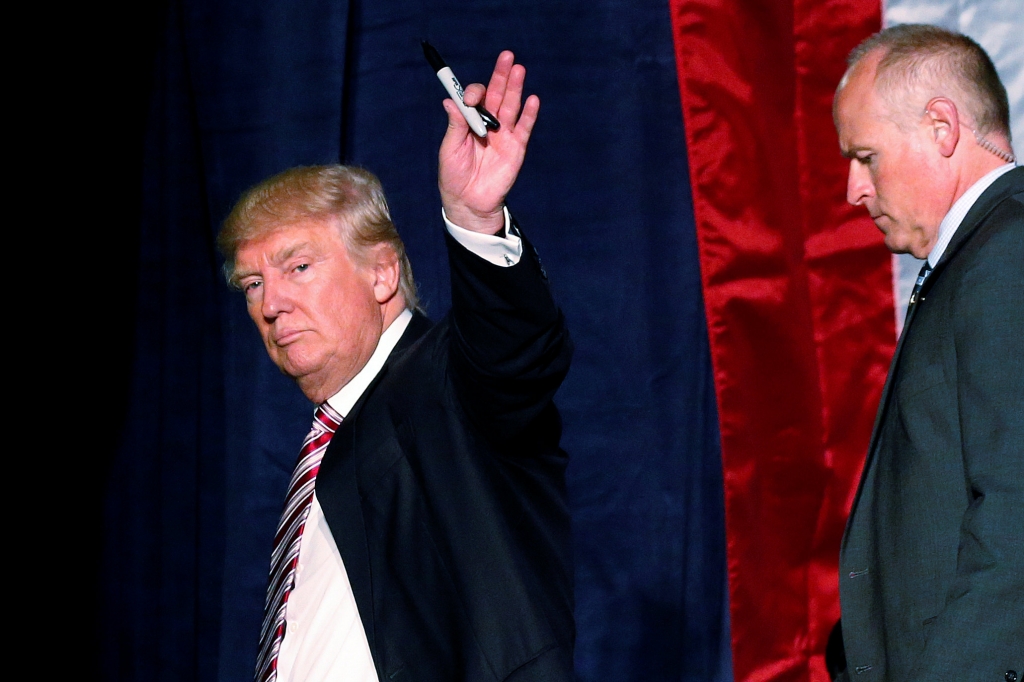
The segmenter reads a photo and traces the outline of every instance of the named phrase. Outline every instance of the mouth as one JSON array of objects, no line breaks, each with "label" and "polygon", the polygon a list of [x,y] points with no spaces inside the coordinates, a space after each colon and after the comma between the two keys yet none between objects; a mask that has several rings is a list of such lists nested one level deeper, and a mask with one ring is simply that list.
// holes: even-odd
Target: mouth
[{"label": "mouth", "polygon": [[273,334],[271,338],[274,344],[279,347],[286,346],[296,341],[306,330],[298,329],[293,330],[284,330]]}]

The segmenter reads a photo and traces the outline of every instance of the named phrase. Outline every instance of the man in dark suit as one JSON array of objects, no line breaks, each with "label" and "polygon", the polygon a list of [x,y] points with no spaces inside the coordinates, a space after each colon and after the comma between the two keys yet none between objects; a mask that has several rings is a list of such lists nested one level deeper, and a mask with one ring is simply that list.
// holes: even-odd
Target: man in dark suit
[{"label": "man in dark suit", "polygon": [[849,158],[848,201],[866,207],[892,251],[928,259],[914,292],[882,397],[863,473],[842,544],[840,562],[842,628],[848,679],[897,681],[936,680],[1016,682],[1024,671],[1024,379],[1024,169],[1013,165],[1006,94],[986,53],[969,38],[933,27],[912,25],[889,28],[857,47],[835,97],[834,113],[842,151]]},{"label": "man in dark suit", "polygon": [[540,104],[535,95],[521,103],[525,71],[507,51],[500,56],[488,87],[473,84],[464,93],[467,104],[483,103],[499,120],[501,129],[476,138],[451,99],[445,102],[450,124],[439,154],[439,179],[452,279],[452,312],[436,325],[417,312],[412,274],[376,178],[362,170],[337,166],[291,169],[260,184],[242,197],[219,236],[231,282],[245,292],[248,309],[271,357],[318,408],[293,478],[275,544],[257,672],[257,680],[318,681],[570,681],[574,638],[570,526],[563,485],[567,455],[559,448],[560,420],[551,400],[568,370],[571,346],[561,313],[551,298],[543,268],[503,206],[519,171]]}]

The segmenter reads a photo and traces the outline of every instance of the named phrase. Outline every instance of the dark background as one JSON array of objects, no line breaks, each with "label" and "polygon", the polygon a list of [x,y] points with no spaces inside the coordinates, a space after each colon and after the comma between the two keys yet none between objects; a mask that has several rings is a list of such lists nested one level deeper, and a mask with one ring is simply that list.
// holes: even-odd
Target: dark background
[{"label": "dark background", "polygon": [[60,645],[60,657],[78,676],[115,680],[250,680],[273,529],[311,406],[268,361],[239,298],[223,286],[213,240],[219,224],[243,188],[289,165],[343,161],[367,167],[380,175],[411,257],[425,305],[435,319],[448,308],[448,288],[436,186],[436,151],[445,126],[441,87],[423,60],[418,41],[429,37],[465,83],[485,79],[499,50],[511,48],[528,68],[527,89],[541,95],[541,115],[522,176],[508,201],[542,255],[578,346],[573,368],[557,399],[564,421],[576,539],[579,679],[588,680],[730,680],[720,454],[668,7],[664,2],[336,2],[250,2],[211,0],[115,12],[92,8],[70,34],[69,77],[55,100],[81,102],[55,145],[80,160],[58,211],[68,217],[69,261],[89,263],[82,286],[93,305],[76,306],[69,325],[80,331],[67,363],[81,409],[67,422],[78,446],[60,459],[61,534],[76,551],[52,550],[65,569],[50,594],[60,610],[43,609],[39,623]]}]

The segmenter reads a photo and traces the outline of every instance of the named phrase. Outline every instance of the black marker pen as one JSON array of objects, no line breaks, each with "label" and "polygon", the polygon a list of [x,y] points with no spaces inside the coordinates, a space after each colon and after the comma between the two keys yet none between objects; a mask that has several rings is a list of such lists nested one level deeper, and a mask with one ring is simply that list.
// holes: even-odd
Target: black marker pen
[{"label": "black marker pen", "polygon": [[472,108],[464,104],[463,97],[463,89],[458,80],[433,46],[424,40],[421,42],[424,54],[428,62],[447,91],[460,110],[473,132],[479,137],[485,137],[488,129],[497,131],[501,125],[494,116],[487,112],[481,103]]}]

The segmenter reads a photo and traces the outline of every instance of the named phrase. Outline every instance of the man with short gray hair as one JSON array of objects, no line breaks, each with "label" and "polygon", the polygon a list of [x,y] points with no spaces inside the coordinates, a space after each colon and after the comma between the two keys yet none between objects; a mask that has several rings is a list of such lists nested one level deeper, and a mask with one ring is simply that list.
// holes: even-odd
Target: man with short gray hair
[{"label": "man with short gray hair", "polygon": [[835,96],[834,116],[842,151],[850,160],[847,200],[867,209],[890,250],[927,260],[912,294],[904,328],[884,388],[862,476],[842,543],[840,562],[842,629],[848,679],[889,681],[948,680],[1015,682],[1024,674],[1024,365],[1024,169],[1017,168],[1011,148],[1007,97],[989,57],[972,39],[932,26],[906,25],[883,30],[856,49]]}]

